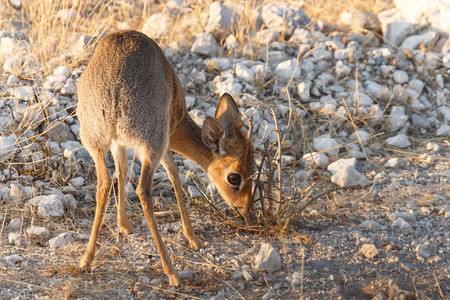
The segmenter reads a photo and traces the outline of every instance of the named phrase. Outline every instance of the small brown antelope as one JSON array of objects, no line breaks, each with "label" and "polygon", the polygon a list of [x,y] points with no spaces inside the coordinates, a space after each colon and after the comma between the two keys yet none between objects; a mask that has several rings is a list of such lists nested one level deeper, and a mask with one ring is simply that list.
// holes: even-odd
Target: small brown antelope
[{"label": "small brown antelope", "polygon": [[244,124],[240,119],[239,111],[232,97],[226,93],[221,97],[215,113],[215,118],[207,117],[201,130],[187,113],[183,91],[177,76],[162,51],[155,42],[143,34],[135,31],[123,31],[108,35],[99,42],[88,66],[80,78],[78,86],[78,108],[77,112],[81,125],[80,138],[95,162],[97,178],[96,207],[95,217],[89,242],[85,253],[80,263],[80,268],[89,270],[95,255],[96,240],[102,221],[111,180],[108,174],[105,158],[106,151],[111,150],[114,159],[118,183],[118,208],[117,223],[121,233],[129,234],[132,230],[125,211],[125,182],[128,167],[126,153],[127,147],[135,150],[141,162],[141,175],[136,191],[162,260],[163,271],[168,275],[171,286],[179,285],[179,276],[173,266],[161,237],[154,217],[152,193],[152,177],[160,161],[168,174],[174,188],[181,216],[184,233],[193,249],[197,250],[203,245],[194,232],[188,215],[177,169],[172,157],[171,150],[192,160],[206,172],[222,196],[229,205],[236,208],[247,219],[250,215],[252,204],[252,183],[253,161],[250,135],[251,127],[246,134],[242,130]]}]

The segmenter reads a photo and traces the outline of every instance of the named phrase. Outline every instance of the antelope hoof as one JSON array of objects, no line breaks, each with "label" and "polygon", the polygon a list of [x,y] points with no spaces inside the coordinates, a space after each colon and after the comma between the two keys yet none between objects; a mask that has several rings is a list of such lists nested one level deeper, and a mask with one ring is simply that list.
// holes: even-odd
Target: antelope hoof
[{"label": "antelope hoof", "polygon": [[170,287],[171,286],[178,287],[180,284],[180,280],[179,276],[177,272],[176,272],[172,274],[168,274],[169,280]]},{"label": "antelope hoof", "polygon": [[123,234],[131,234],[132,230],[132,228],[131,224],[127,221],[125,222],[121,222],[123,223],[118,225],[119,227],[119,232]]},{"label": "antelope hoof", "polygon": [[198,237],[194,235],[190,240],[190,247],[194,250],[199,250],[202,246],[203,243],[202,242]]}]

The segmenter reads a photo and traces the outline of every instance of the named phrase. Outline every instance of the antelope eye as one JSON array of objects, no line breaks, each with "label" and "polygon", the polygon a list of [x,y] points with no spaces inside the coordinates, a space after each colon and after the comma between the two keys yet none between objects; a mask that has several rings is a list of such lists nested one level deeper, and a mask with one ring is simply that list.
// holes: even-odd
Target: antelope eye
[{"label": "antelope eye", "polygon": [[241,182],[241,176],[238,174],[234,174],[236,173],[228,175],[227,179],[230,184],[235,186],[239,186]]}]

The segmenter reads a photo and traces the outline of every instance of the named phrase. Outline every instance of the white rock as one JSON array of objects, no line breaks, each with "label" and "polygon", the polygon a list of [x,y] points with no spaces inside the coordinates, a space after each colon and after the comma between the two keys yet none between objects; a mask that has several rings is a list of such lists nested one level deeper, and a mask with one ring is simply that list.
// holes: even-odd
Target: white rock
[{"label": "white rock", "polygon": [[73,195],[69,194],[67,194],[62,198],[63,204],[66,210],[71,211],[75,211],[77,208],[77,202]]},{"label": "white rock", "polygon": [[436,134],[438,136],[446,136],[450,135],[450,126],[448,124],[444,124],[442,125],[437,129]]},{"label": "white rock", "polygon": [[301,74],[301,70],[300,65],[297,61],[297,59],[289,59],[278,64],[275,69],[275,73],[277,74],[279,79],[284,82],[290,81],[291,77],[294,79],[298,79],[299,78]]},{"label": "white rock", "polygon": [[401,148],[405,148],[410,146],[411,144],[408,138],[405,134],[402,133],[395,136],[388,138],[386,141],[387,144]]},{"label": "white rock", "polygon": [[432,151],[439,152],[441,148],[440,145],[434,142],[428,142],[426,146],[426,149]]},{"label": "white rock", "polygon": [[257,32],[255,37],[255,41],[260,44],[264,45],[268,45],[279,40],[280,38],[280,31],[272,28],[267,28],[269,29],[264,29],[260,31]]},{"label": "white rock", "polygon": [[446,121],[450,121],[450,108],[444,105],[440,107],[439,106],[438,111]]},{"label": "white rock", "polygon": [[360,142],[364,145],[367,145],[370,139],[370,133],[363,129],[358,129],[358,130],[350,135],[349,139],[352,141],[356,141]]},{"label": "white rock", "polygon": [[4,162],[10,159],[12,155],[17,148],[16,141],[16,137],[12,134],[8,136],[0,136],[0,162]]},{"label": "white rock", "polygon": [[412,232],[412,228],[410,224],[403,219],[401,218],[397,218],[392,224],[392,226],[393,230],[406,233],[411,232]]},{"label": "white rock", "polygon": [[20,233],[16,232],[10,232],[8,235],[8,242],[11,246],[12,245],[20,246],[21,242]]},{"label": "white rock", "polygon": [[16,75],[12,74],[13,75],[8,76],[7,84],[10,85],[14,85],[19,83],[20,81],[18,77]]},{"label": "white rock", "polygon": [[346,76],[350,74],[352,69],[346,65],[340,60],[338,60],[335,66],[335,71],[336,75],[340,77],[341,76]]},{"label": "white rock", "polygon": [[424,82],[420,80],[416,79],[414,79],[410,81],[408,85],[408,88],[413,90],[417,92],[420,95],[422,93],[424,86]]},{"label": "white rock", "polygon": [[391,158],[386,162],[384,166],[386,167],[393,168],[403,168],[407,166],[408,166],[408,162],[406,159],[402,158]]},{"label": "white rock", "polygon": [[22,224],[22,223],[21,219],[17,218],[13,218],[8,225],[7,228],[11,230],[17,230],[21,228]]},{"label": "white rock", "polygon": [[38,207],[38,215],[42,217],[60,217],[64,215],[64,208],[63,201],[60,196],[53,194],[45,196],[39,196],[31,199],[26,203],[29,205],[34,205]]},{"label": "white rock", "polygon": [[265,24],[269,28],[273,28],[281,32],[285,33],[288,37],[292,35],[295,29],[303,27],[310,23],[310,18],[299,8],[294,6],[290,6],[283,4],[268,4],[263,6],[261,16]]},{"label": "white rock", "polygon": [[204,195],[194,186],[189,185],[188,188],[188,194],[191,196],[189,197],[196,198],[204,198]]},{"label": "white rock", "polygon": [[181,270],[179,273],[180,280],[184,280],[191,281],[193,280],[193,274],[191,270]]},{"label": "white rock", "polygon": [[337,185],[341,187],[361,186],[365,186],[371,183],[367,179],[364,175],[359,172],[352,166],[348,166],[346,167],[341,169],[335,174],[331,177],[331,181]]},{"label": "white rock", "polygon": [[390,97],[392,96],[392,92],[385,86],[369,80],[368,79],[365,83],[366,88],[366,92],[374,97],[379,99],[385,97]]},{"label": "white rock", "polygon": [[60,94],[66,96],[71,96],[77,93],[76,85],[70,80],[66,82],[61,89]]},{"label": "white rock", "polygon": [[14,97],[15,97],[21,100],[25,100],[30,101],[34,99],[34,93],[32,87],[28,86],[22,86],[14,89]]},{"label": "white rock", "polygon": [[374,104],[376,105],[371,105],[369,109],[367,119],[368,117],[368,122],[371,126],[375,126],[380,124],[384,122],[385,117],[383,113],[383,111],[379,106],[378,104]]},{"label": "white rock", "polygon": [[60,76],[65,78],[66,79],[70,78],[72,75],[72,70],[67,66],[60,66],[56,68],[55,68],[52,73],[53,76]]},{"label": "white rock", "polygon": [[379,254],[379,252],[376,247],[375,245],[371,244],[363,244],[361,247],[360,251],[365,257],[370,259],[374,257]]},{"label": "white rock", "polygon": [[401,218],[405,221],[409,223],[411,225],[416,225],[417,221],[415,215],[409,212],[395,212],[397,213],[392,213],[388,215],[388,217],[391,221],[395,221],[396,219]]},{"label": "white rock", "polygon": [[226,38],[226,39],[223,46],[226,50],[231,51],[236,50],[238,48],[239,44],[235,36],[231,34]]},{"label": "white rock", "polygon": [[281,269],[281,257],[277,251],[271,244],[267,243],[263,243],[261,246],[260,250],[255,259],[255,268],[271,272],[275,272]]},{"label": "white rock", "polygon": [[22,0],[9,0],[10,5],[14,8],[18,10],[20,10],[22,5]]},{"label": "white rock", "polygon": [[49,231],[47,228],[33,225],[28,228],[27,227],[26,233],[32,238],[39,237],[37,238],[45,239],[50,235]]},{"label": "white rock", "polygon": [[191,48],[191,51],[199,55],[209,56],[213,56],[217,53],[218,49],[218,46],[216,41],[211,33],[201,33],[196,35],[194,42]]},{"label": "white rock", "polygon": [[77,177],[73,178],[70,182],[74,187],[80,187],[84,185],[85,181],[83,177]]},{"label": "white rock", "polygon": [[411,115],[412,125],[419,128],[429,128],[431,125],[431,123],[429,119],[423,116],[415,114],[413,114]]},{"label": "white rock", "polygon": [[[397,46],[399,46],[405,39],[407,37],[412,34],[416,33],[419,28],[417,25],[407,22],[403,22],[397,18],[397,20],[390,18],[393,21],[386,20],[385,28],[383,31],[385,39],[390,42]],[[383,18],[384,14],[381,14],[381,19],[382,23],[385,19]]]},{"label": "white rock", "polygon": [[355,158],[352,158],[348,159],[340,159],[328,165],[327,170],[335,174],[341,170],[349,166],[356,167],[356,160]]},{"label": "white rock", "polygon": [[237,63],[235,69],[236,77],[249,83],[253,83],[255,78],[255,73],[253,69],[251,68],[247,68],[244,64],[240,63]]},{"label": "white rock", "polygon": [[230,69],[231,65],[230,59],[221,57],[222,58],[211,58],[211,63],[212,63],[216,66],[222,71],[229,69]]},{"label": "white rock", "polygon": [[314,138],[313,143],[313,149],[319,152],[326,152],[332,155],[335,154],[339,153],[339,145],[337,141],[329,136],[328,134],[325,134],[318,137]]},{"label": "white rock", "polygon": [[391,132],[395,132],[399,130],[404,126],[408,119],[408,117],[405,113],[405,108],[402,106],[393,106],[389,117],[388,124],[388,128]]},{"label": "white rock", "polygon": [[394,72],[392,76],[395,82],[399,84],[403,84],[407,82],[408,82],[409,78],[408,74],[404,71],[402,70],[398,70]]},{"label": "white rock", "polygon": [[308,81],[308,82],[303,81],[297,85],[297,92],[301,100],[305,101],[309,101],[310,99],[310,94],[311,82]]},{"label": "white rock", "polygon": [[168,15],[166,13],[162,12],[160,13],[156,13],[151,15],[147,20],[143,26],[141,30],[143,33],[150,37],[160,37],[167,33],[168,25],[170,20]]},{"label": "white rock", "polygon": [[210,4],[209,9],[209,14],[208,23],[206,26],[206,31],[211,33],[218,39],[224,38],[230,34],[233,30],[238,21],[238,12],[232,9],[238,6],[229,6],[217,1]]},{"label": "white rock", "polygon": [[382,228],[382,226],[381,224],[377,222],[372,220],[367,220],[369,221],[365,221],[358,226],[365,229],[375,230],[378,230]]},{"label": "white rock", "polygon": [[73,238],[73,234],[69,232],[65,233],[63,233],[49,240],[49,244],[51,248],[57,248],[66,246]]},{"label": "white rock", "polygon": [[242,84],[231,74],[225,74],[225,72],[224,72],[220,75],[222,76],[217,76],[214,78],[215,90],[212,91],[216,93],[216,94],[221,95],[226,92],[232,95],[235,100],[240,99],[240,96],[242,92],[243,88]]},{"label": "white rock", "polygon": [[323,168],[326,168],[328,165],[328,157],[324,154],[323,153],[319,154],[318,152],[311,152],[313,153],[304,154],[302,158],[302,159],[307,166],[315,166]]},{"label": "white rock", "polygon": [[404,40],[400,47],[400,49],[414,49],[418,48],[421,43],[427,47],[432,46],[429,48],[433,49],[435,44],[438,40],[439,36],[436,32],[430,31],[423,34],[410,36]]}]

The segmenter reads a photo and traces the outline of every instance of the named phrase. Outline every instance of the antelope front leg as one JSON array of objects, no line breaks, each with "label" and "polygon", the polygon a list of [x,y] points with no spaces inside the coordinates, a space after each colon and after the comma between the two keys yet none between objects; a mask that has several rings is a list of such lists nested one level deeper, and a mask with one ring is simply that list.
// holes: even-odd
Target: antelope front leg
[{"label": "antelope front leg", "polygon": [[184,194],[182,190],[181,184],[178,171],[172,157],[170,150],[169,149],[162,161],[162,163],[168,174],[171,182],[174,188],[181,217],[183,226],[184,236],[189,240],[190,246],[193,250],[198,250],[201,248],[202,244],[201,240],[197,237],[193,229],[186,207]]},{"label": "antelope front leg", "polygon": [[[97,150],[92,156],[94,160],[96,168],[97,178],[96,206],[95,217],[91,232],[90,238],[85,252],[80,262],[79,267],[84,270],[89,271],[91,268],[92,261],[94,260],[95,254],[95,249],[97,237],[101,226],[107,200],[107,197],[111,182],[108,173],[103,151]],[[91,152],[94,152],[92,149]]]},{"label": "antelope front leg", "polygon": [[152,180],[154,168],[150,169],[150,161],[144,160],[142,165],[140,181],[136,191],[141,203],[144,214],[150,228],[161,258],[164,272],[169,278],[170,285],[179,287],[180,281],[178,273],[175,269],[169,256],[165,245],[161,237],[154,215],[154,211],[152,195]]}]

